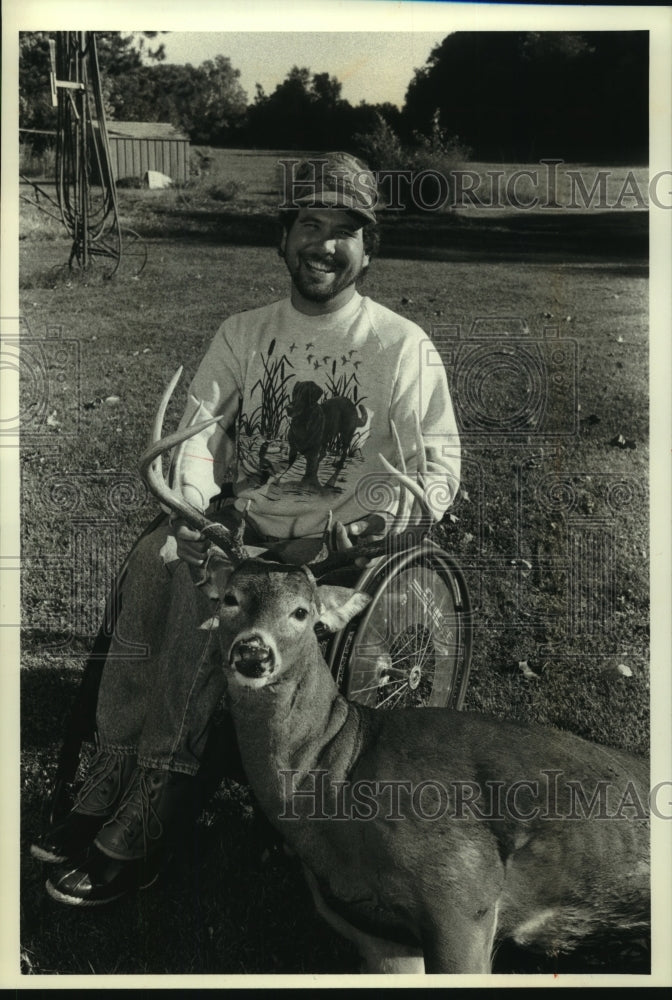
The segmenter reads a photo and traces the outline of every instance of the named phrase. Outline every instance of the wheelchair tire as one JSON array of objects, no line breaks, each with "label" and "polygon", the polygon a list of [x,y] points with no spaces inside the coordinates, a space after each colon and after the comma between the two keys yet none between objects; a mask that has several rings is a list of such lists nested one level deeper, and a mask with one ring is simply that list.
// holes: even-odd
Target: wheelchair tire
[{"label": "wheelchair tire", "polygon": [[358,588],[371,595],[372,600],[362,615],[354,619],[335,637],[329,648],[328,662],[340,690],[349,699],[374,708],[439,707],[462,708],[470,669],[472,646],[472,616],[467,587],[458,563],[434,543],[426,541],[415,548],[377,560],[359,581]]}]

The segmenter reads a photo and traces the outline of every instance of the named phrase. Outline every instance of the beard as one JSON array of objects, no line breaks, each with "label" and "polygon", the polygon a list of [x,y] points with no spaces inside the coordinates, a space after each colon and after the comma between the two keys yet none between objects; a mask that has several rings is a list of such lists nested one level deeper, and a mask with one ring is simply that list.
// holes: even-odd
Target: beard
[{"label": "beard", "polygon": [[311,253],[295,253],[290,259],[285,253],[284,258],[294,285],[304,299],[317,303],[325,303],[334,298],[345,289],[354,284],[365,274],[367,268],[361,263],[357,266],[350,260],[343,260],[336,257],[323,258]]}]

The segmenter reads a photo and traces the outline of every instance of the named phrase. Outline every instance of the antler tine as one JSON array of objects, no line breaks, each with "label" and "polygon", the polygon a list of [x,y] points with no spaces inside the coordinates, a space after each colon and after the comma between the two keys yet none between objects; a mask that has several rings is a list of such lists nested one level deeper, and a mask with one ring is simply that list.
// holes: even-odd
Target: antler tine
[{"label": "antler tine", "polygon": [[427,503],[426,494],[428,469],[426,453],[420,420],[417,411],[413,411],[416,442],[416,479],[423,492],[423,503],[414,502],[411,517],[412,522],[417,526],[426,523],[426,518],[430,517],[430,523],[435,519]]},{"label": "antler tine", "polygon": [[427,472],[427,461],[425,448],[420,420],[416,410],[413,414],[414,417],[417,453],[417,474],[421,484],[424,488]]},{"label": "antler tine", "polygon": [[234,535],[223,525],[209,521],[203,513],[193,506],[167,484],[163,475],[161,455],[223,418],[217,416],[182,428],[162,438],[162,426],[169,401],[182,373],[182,366],[171,380],[162,397],[152,428],[152,442],[142,455],[139,464],[140,474],[150,490],[158,500],[180,515],[190,527],[200,532],[207,538],[221,548],[234,563],[240,562],[246,558],[246,553],[238,534]]},{"label": "antler tine", "polygon": [[[425,496],[425,487],[428,465],[421,434],[420,421],[415,414],[415,425],[418,454],[418,482],[408,473],[400,439],[394,421],[390,420],[391,430],[397,453],[398,469],[379,452],[378,456],[384,468],[401,487],[400,494],[392,525],[387,536],[369,542],[365,538],[345,551],[332,552],[324,557],[324,545],[315,560],[310,565],[316,576],[320,576],[346,565],[371,559],[388,553],[398,547],[407,545],[409,536],[415,535],[417,540],[436,519]],[[327,525],[330,530],[332,517],[331,512]]]},{"label": "antler tine", "polygon": [[[408,523],[410,515],[410,508],[409,495],[403,487],[400,490],[398,503],[391,531],[394,534],[401,534],[405,529]],[[396,472],[406,475],[407,470],[403,450],[397,429],[394,421],[390,418],[391,429],[396,448],[398,465]]]},{"label": "antler tine", "polygon": [[[170,481],[174,483],[180,483],[182,480],[182,471],[184,460],[186,446],[188,438],[175,447],[170,464]],[[190,418],[186,426],[191,427],[195,426],[198,422],[203,420],[204,409],[203,404],[199,401],[199,405]]]}]

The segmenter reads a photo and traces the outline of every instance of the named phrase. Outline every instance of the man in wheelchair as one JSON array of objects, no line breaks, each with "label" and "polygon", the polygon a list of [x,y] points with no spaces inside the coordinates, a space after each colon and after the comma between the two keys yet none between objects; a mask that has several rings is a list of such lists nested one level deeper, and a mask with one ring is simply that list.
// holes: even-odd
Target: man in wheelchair
[{"label": "man in wheelchair", "polygon": [[[323,546],[326,522],[333,524],[332,544],[340,550],[387,534],[400,489],[381,464],[380,454],[392,464],[400,451],[411,470],[420,460],[416,441],[422,439],[425,500],[437,521],[454,498],[459,484],[459,441],[444,366],[422,329],[357,291],[377,247],[375,179],[362,162],[344,153],[331,153],[293,166],[281,213],[281,253],[291,277],[290,297],[228,318],[219,329],[192,382],[181,427],[218,417],[177,449],[173,457],[173,486],[191,505],[230,526],[245,524],[244,544],[288,563],[310,563]],[[151,881],[172,829],[190,812],[212,718],[224,692],[224,675],[207,632],[198,627],[213,614],[203,576],[207,541],[179,517],[145,535],[132,551],[121,590],[122,605],[102,674],[96,715],[97,750],[71,812],[30,849],[35,858],[58,865],[47,883],[48,894],[62,903],[87,906],[103,905]],[[222,499],[222,483],[233,467],[233,485]]]}]

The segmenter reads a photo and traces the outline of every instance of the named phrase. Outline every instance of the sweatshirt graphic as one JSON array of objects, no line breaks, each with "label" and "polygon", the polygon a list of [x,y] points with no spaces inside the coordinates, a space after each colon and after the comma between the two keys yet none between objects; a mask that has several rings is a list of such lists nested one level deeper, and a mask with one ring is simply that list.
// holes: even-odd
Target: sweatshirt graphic
[{"label": "sweatshirt graphic", "polygon": [[415,413],[419,419],[431,476],[426,492],[438,517],[453,500],[459,481],[459,441],[443,363],[421,328],[357,293],[344,307],[332,314],[309,317],[295,310],[288,299],[229,318],[219,329],[192,382],[182,425],[200,408],[199,418],[239,409],[234,427],[235,452],[229,436],[216,424],[190,441],[177,474],[177,485],[198,491],[204,509],[220,489],[230,463],[233,467],[234,490],[242,503],[250,501],[248,516],[262,534],[277,538],[304,537],[321,533],[329,514],[346,524],[377,511],[395,509],[400,485],[384,469],[379,452],[396,466],[398,461],[391,419],[398,433],[408,470],[414,471],[416,459]]}]

